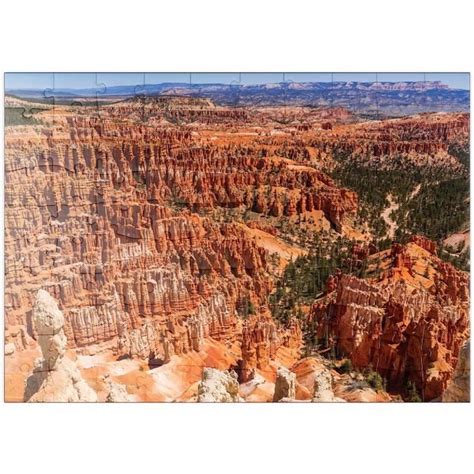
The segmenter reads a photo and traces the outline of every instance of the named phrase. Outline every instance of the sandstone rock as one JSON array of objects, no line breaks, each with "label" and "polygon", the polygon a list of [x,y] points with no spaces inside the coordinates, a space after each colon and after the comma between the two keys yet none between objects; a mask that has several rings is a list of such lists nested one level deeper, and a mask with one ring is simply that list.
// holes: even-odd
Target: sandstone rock
[{"label": "sandstone rock", "polygon": [[[210,293],[223,296],[228,315],[212,314],[209,326],[201,312],[199,326],[224,340],[231,337],[236,323],[233,312],[237,293],[244,288],[262,301],[270,289],[265,253],[237,226],[230,223],[215,223],[190,212],[223,208],[257,208],[267,216],[273,203],[285,217],[311,209],[320,209],[337,226],[357,209],[357,195],[349,191],[339,189],[331,179],[319,170],[309,167],[296,167],[284,160],[262,159],[267,153],[267,145],[242,146],[235,143],[214,143],[183,127],[142,127],[144,110],[156,119],[203,120],[208,124],[239,123],[247,121],[249,112],[219,107],[206,100],[186,98],[158,98],[147,101],[128,101],[108,107],[100,118],[58,109],[50,129],[10,128],[6,137],[6,295],[6,325],[27,324],[25,316],[32,308],[37,290],[43,286],[59,301],[65,317],[65,331],[69,348],[114,342],[117,347],[123,334],[142,329],[145,320],[157,315],[153,325],[166,326],[171,314],[187,311],[187,315],[197,315]],[[183,331],[181,341],[160,329],[158,338],[178,351],[185,346],[191,329]],[[145,343],[138,351],[155,351],[158,343],[152,340],[146,348],[146,338],[133,334]],[[186,326],[186,316],[178,324]],[[200,346],[196,337],[194,347]]]},{"label": "sandstone rock", "polygon": [[[165,365],[173,356],[200,352],[209,339],[242,349],[239,376],[243,382],[268,369],[280,349],[297,349],[303,340],[298,320],[283,326],[269,318],[268,297],[272,290],[272,268],[267,253],[229,215],[255,213],[252,225],[276,235],[280,224],[318,210],[337,232],[356,215],[359,197],[353,192],[339,187],[322,171],[323,165],[332,164],[335,153],[366,157],[384,167],[395,155],[417,165],[441,164],[451,170],[462,165],[448,151],[448,140],[465,140],[469,135],[469,114],[427,114],[415,117],[358,123],[346,108],[291,110],[290,122],[281,120],[290,111],[276,107],[267,110],[226,107],[193,97],[160,97],[117,102],[101,109],[100,117],[83,108],[77,113],[70,107],[55,106],[54,120],[50,111],[41,115],[44,125],[8,127],[5,137],[5,310],[6,342],[14,344],[15,350],[6,363],[39,342],[46,360],[41,365],[56,378],[68,388],[74,369],[64,351],[95,353],[113,358],[133,358]],[[427,376],[417,382],[430,396],[443,390],[466,335],[467,277],[440,263],[437,280],[429,290],[431,296],[413,295],[400,286],[390,304],[380,282],[374,290],[350,281],[346,291],[340,290],[340,275],[328,280],[328,291],[334,293],[335,320],[341,321],[348,343],[339,342],[360,364],[377,362],[371,357],[381,340],[381,362],[394,365],[392,380],[401,380],[405,358],[403,338],[409,338],[408,361],[418,361],[410,371],[420,373],[421,360]],[[405,249],[394,249],[391,280],[416,274],[416,264]],[[255,314],[244,322],[238,313],[239,301],[247,298],[256,306]],[[39,289],[45,289],[58,302],[60,310],[48,301],[36,301]],[[78,398],[84,395],[69,396],[66,388],[61,398]],[[422,308],[422,322],[412,312]],[[390,323],[384,335],[381,318]],[[38,321],[30,320],[35,304]],[[367,258],[361,248],[356,259]],[[428,253],[431,247],[417,240]]]},{"label": "sandstone rock", "polygon": [[448,153],[448,143],[454,139],[467,139],[469,132],[469,114],[430,114],[425,116],[416,116],[352,125],[347,125],[337,128],[335,132],[321,137],[327,147],[335,147],[339,152],[343,151],[350,156],[363,157],[367,165],[373,162],[379,167],[390,166],[390,161],[396,156],[415,166],[441,166],[448,170],[459,170],[463,167],[455,158]]},{"label": "sandstone rock", "polygon": [[469,340],[464,343],[461,349],[455,371],[451,380],[446,389],[442,395],[442,402],[470,402],[470,342]]},{"label": "sandstone rock", "polygon": [[73,361],[65,357],[66,345],[66,338],[63,331],[64,321],[63,315],[53,298],[44,290],[40,290],[37,296],[32,318],[35,330],[37,334],[43,357],[38,360],[33,372],[28,378],[25,389],[24,400],[31,402],[97,402],[97,395],[83,379]]},{"label": "sandstone rock", "polygon": [[[388,380],[389,385],[400,391],[407,379],[414,382],[425,401],[440,397],[453,374],[461,347],[468,335],[469,327],[468,307],[469,303],[467,274],[442,261],[433,254],[434,248],[424,240],[417,239],[405,246],[394,245],[391,250],[370,256],[369,260],[386,262],[387,267],[377,280],[370,281],[343,274],[338,280],[337,288],[324,299],[317,302],[313,307],[311,317],[318,321],[318,332],[322,341],[329,334],[328,345],[336,348],[341,355],[349,356],[355,368],[375,370]],[[430,282],[426,282],[426,274],[430,275]]]},{"label": "sandstone rock", "polygon": [[103,377],[107,387],[108,393],[106,398],[106,402],[129,402],[134,400],[128,393],[124,386],[115,382],[110,379],[110,376],[106,375],[108,376]]},{"label": "sandstone rock", "polygon": [[24,400],[30,402],[97,402],[97,395],[94,391],[83,379],[74,363],[68,359],[63,359],[54,370],[45,372],[39,368],[35,368],[32,375],[28,378],[25,393]]},{"label": "sandstone rock", "polygon": [[329,365],[329,361],[321,356],[307,357],[298,361],[290,368],[291,372],[295,373],[297,382],[297,398],[315,402],[332,402],[341,400],[335,397],[333,389],[333,375]]},{"label": "sandstone rock", "polygon": [[315,378],[313,402],[332,402],[336,401],[332,388],[332,375],[327,369],[318,373]]},{"label": "sandstone rock", "polygon": [[277,351],[279,347],[300,348],[302,341],[302,334],[299,322],[294,318],[289,321],[288,325],[284,328],[278,326],[269,314],[253,317],[246,320],[243,326],[242,333],[242,342],[241,346],[242,354],[242,358],[239,364],[239,382],[244,383],[250,380],[254,377],[256,369],[264,370],[268,370],[270,361],[274,359]]},{"label": "sandstone rock", "polygon": [[375,391],[366,383],[363,376],[354,372],[347,374],[341,374],[331,368],[331,361],[321,356],[312,356],[299,360],[289,369],[296,374],[296,398],[301,401],[324,402],[390,402],[396,400],[383,390]]},{"label": "sandstone rock", "polygon": [[275,384],[275,390],[273,398],[273,402],[278,402],[283,399],[288,400],[295,400],[296,396],[296,375],[284,367],[280,367],[277,371],[277,376]]},{"label": "sandstone rock", "polygon": [[5,346],[4,350],[5,352],[5,356],[7,356],[12,355],[15,351],[15,345],[12,343],[6,343]]},{"label": "sandstone rock", "polygon": [[198,402],[240,402],[239,391],[239,386],[236,374],[212,368],[204,368],[203,370],[202,379],[198,387]]},{"label": "sandstone rock", "polygon": [[49,371],[55,369],[65,353],[67,340],[63,330],[64,326],[64,318],[62,313],[59,309],[56,302],[46,291],[42,289],[38,291],[32,318],[34,327],[43,356],[43,370]]},{"label": "sandstone rock", "polygon": [[437,248],[436,243],[430,240],[423,236],[417,235],[415,235],[410,237],[410,242],[412,242],[432,254],[436,254],[437,250]]}]

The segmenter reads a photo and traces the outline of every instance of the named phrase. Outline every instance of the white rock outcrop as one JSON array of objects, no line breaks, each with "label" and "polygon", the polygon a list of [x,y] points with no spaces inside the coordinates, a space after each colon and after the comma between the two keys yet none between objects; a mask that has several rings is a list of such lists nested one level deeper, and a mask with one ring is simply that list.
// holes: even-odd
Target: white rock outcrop
[{"label": "white rock outcrop", "polygon": [[106,402],[112,402],[116,403],[125,402],[130,402],[135,400],[128,394],[126,388],[122,385],[117,383],[112,380],[109,375],[104,376],[104,381],[108,389],[108,394],[106,398]]},{"label": "white rock outcrop", "polygon": [[332,386],[333,382],[331,374],[329,370],[323,370],[315,375],[314,388],[313,402],[332,402],[339,401],[335,398]]},{"label": "white rock outcrop", "polygon": [[12,343],[8,343],[4,345],[5,356],[7,356],[12,355],[15,351],[15,345]]},{"label": "white rock outcrop", "polygon": [[275,390],[273,398],[274,402],[282,401],[283,399],[286,401],[295,400],[296,396],[296,375],[284,367],[280,367],[277,371],[277,376],[275,384]]},{"label": "white rock outcrop", "polygon": [[67,340],[64,331],[64,317],[55,300],[45,290],[39,290],[36,299],[32,315],[32,321],[42,353],[42,358],[37,360],[34,370],[27,380],[23,400],[31,402],[97,402],[97,394],[83,379],[78,369],[73,361],[66,357]]},{"label": "white rock outcrop", "polygon": [[43,370],[52,370],[57,367],[58,362],[65,354],[67,344],[67,340],[63,330],[64,326],[64,317],[53,298],[44,290],[39,290],[37,295],[32,318],[34,327],[37,334],[37,339],[43,355]]},{"label": "white rock outcrop", "polygon": [[240,402],[239,391],[239,386],[236,374],[227,371],[223,371],[213,368],[204,368],[201,380],[198,386],[198,402]]}]

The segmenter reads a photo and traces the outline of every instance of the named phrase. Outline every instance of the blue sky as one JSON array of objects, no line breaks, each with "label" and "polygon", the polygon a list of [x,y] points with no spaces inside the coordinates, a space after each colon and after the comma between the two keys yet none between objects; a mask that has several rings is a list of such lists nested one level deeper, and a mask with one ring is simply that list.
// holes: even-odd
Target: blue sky
[{"label": "blue sky", "polygon": [[[62,89],[93,88],[105,83],[107,86],[156,84],[166,82],[197,83],[252,84],[273,83],[285,81],[302,82],[332,82],[332,73],[190,73],[73,73],[5,73],[5,89]],[[389,82],[408,81],[440,81],[447,84],[453,88],[470,89],[469,73],[334,73],[334,81],[355,81],[366,82],[385,81]]]}]

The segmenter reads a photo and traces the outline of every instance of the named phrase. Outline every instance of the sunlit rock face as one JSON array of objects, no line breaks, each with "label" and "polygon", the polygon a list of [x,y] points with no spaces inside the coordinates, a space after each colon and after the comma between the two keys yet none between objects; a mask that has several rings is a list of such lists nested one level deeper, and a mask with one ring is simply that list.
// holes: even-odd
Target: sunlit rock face
[{"label": "sunlit rock face", "polygon": [[390,250],[368,257],[371,262],[382,270],[376,279],[367,280],[342,274],[327,296],[314,304],[311,317],[317,319],[319,336],[329,334],[330,344],[344,355],[350,358],[355,367],[362,369],[371,368],[386,377],[391,386],[401,388],[409,381],[415,382],[424,400],[432,400],[440,397],[446,389],[460,358],[460,351],[469,334],[469,308],[468,275],[434,256],[435,247],[433,243],[419,237],[415,237],[405,246],[394,244]]},{"label": "sunlit rock face", "polygon": [[[300,236],[304,222],[307,242],[324,233],[326,239],[335,241],[341,237],[369,239],[370,235],[355,229],[360,201],[356,192],[339,186],[328,175],[338,154],[354,155],[383,168],[396,157],[420,167],[434,163],[454,172],[460,164],[449,153],[447,143],[469,137],[469,115],[463,113],[425,114],[395,119],[363,121],[345,107],[323,108],[222,105],[208,98],[172,97],[122,100],[111,105],[49,108],[36,115],[38,124],[7,127],[5,138],[5,304],[7,396],[35,401],[169,401],[174,400],[271,401],[284,385],[280,369],[297,375],[277,399],[327,401],[391,400],[387,392],[350,388],[359,375],[340,376],[320,358],[301,364],[306,319],[296,314],[284,321],[274,319],[269,299],[288,261],[311,251]],[[378,280],[335,274],[327,282],[327,294],[303,314],[316,322],[320,336],[329,330],[330,342],[358,368],[372,366],[397,387],[412,379],[427,401],[441,396],[453,379],[462,380],[461,348],[468,336],[468,276],[436,258],[436,244],[418,235],[407,246],[394,246],[380,257],[386,260]],[[311,371],[311,380],[299,383],[305,368]],[[205,368],[226,374],[202,375]],[[374,258],[363,251],[358,260]]]},{"label": "sunlit rock face", "polygon": [[442,396],[442,401],[447,402],[470,402],[470,339],[463,344],[460,353],[453,376]]}]

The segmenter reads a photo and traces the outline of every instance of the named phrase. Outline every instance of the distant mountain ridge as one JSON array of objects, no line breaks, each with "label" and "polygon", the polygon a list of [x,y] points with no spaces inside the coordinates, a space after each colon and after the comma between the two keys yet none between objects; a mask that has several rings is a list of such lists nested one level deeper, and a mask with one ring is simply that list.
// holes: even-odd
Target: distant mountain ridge
[{"label": "distant mountain ridge", "polygon": [[[384,82],[295,82],[284,82],[253,85],[233,83],[227,84],[207,84],[167,83],[140,85],[113,86],[105,88],[57,89],[52,94],[56,100],[63,103],[80,98],[123,99],[138,95],[178,95],[210,98],[216,103],[226,105],[265,106],[280,105],[318,107],[341,106],[363,114],[404,115],[416,113],[445,111],[450,112],[457,111],[468,112],[470,105],[470,91],[462,89],[454,89],[439,81]],[[7,89],[5,93],[28,99],[48,100],[42,89]]]}]

